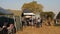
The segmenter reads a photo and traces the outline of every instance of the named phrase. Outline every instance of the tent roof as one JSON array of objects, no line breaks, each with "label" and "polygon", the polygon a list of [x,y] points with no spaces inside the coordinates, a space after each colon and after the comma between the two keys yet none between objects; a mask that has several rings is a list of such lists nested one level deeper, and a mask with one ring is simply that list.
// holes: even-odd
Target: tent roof
[{"label": "tent roof", "polygon": [[30,10],[26,9],[25,10],[24,8],[23,13],[32,13]]},{"label": "tent roof", "polygon": [[24,15],[36,15],[33,13],[24,13]]},{"label": "tent roof", "polygon": [[0,14],[13,14],[7,10],[4,9],[0,7]]},{"label": "tent roof", "polygon": [[31,10],[25,9],[23,11],[23,15],[36,15],[30,11]]}]

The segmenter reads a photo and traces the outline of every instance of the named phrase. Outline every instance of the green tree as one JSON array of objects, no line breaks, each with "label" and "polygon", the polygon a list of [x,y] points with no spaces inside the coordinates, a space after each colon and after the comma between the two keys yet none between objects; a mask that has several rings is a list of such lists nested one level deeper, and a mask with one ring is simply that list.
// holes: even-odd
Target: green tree
[{"label": "green tree", "polygon": [[39,4],[35,1],[28,3],[24,3],[23,7],[22,5],[22,10],[27,9],[28,9],[34,13],[39,13],[43,11],[43,7],[42,4]]},{"label": "green tree", "polygon": [[49,16],[52,20],[54,18],[55,14],[51,11],[47,12],[43,12],[41,13],[41,17],[48,18]]}]

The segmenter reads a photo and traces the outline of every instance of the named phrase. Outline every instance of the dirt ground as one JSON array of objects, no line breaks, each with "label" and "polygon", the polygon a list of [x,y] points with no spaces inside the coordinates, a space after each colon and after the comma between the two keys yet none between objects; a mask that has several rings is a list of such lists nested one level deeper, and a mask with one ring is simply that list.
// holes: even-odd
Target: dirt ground
[{"label": "dirt ground", "polygon": [[19,31],[15,34],[60,34],[60,26],[47,26],[43,25],[43,26],[39,28],[28,26],[30,27],[25,27],[24,26],[23,31]]}]

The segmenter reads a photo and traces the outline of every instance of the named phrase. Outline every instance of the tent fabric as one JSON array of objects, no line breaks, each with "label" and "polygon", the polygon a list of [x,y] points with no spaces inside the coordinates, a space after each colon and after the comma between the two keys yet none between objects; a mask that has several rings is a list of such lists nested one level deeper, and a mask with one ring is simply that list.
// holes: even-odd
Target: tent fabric
[{"label": "tent fabric", "polygon": [[7,10],[4,9],[0,7],[0,14],[13,14]]},{"label": "tent fabric", "polygon": [[60,11],[56,17],[56,19],[60,19]]},{"label": "tent fabric", "polygon": [[36,15],[30,11],[31,10],[25,9],[23,11],[23,15]]},{"label": "tent fabric", "polygon": [[24,15],[36,15],[33,13],[24,13]]},{"label": "tent fabric", "polygon": [[25,10],[24,8],[23,13],[32,13],[30,10],[26,9]]},{"label": "tent fabric", "polygon": [[14,19],[2,16],[0,18],[0,27],[2,27],[4,23],[7,23],[8,25],[12,23],[13,25],[14,23]]}]

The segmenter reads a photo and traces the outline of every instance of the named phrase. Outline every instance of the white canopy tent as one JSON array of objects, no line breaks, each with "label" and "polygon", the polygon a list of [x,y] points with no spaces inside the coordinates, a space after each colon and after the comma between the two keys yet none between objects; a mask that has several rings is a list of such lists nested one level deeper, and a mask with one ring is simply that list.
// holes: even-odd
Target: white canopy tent
[{"label": "white canopy tent", "polygon": [[35,15],[32,11],[28,9],[24,9],[22,15],[24,18],[32,18],[32,25],[33,23],[33,19]]},{"label": "white canopy tent", "polygon": [[24,15],[36,15],[33,13],[24,13]]}]

